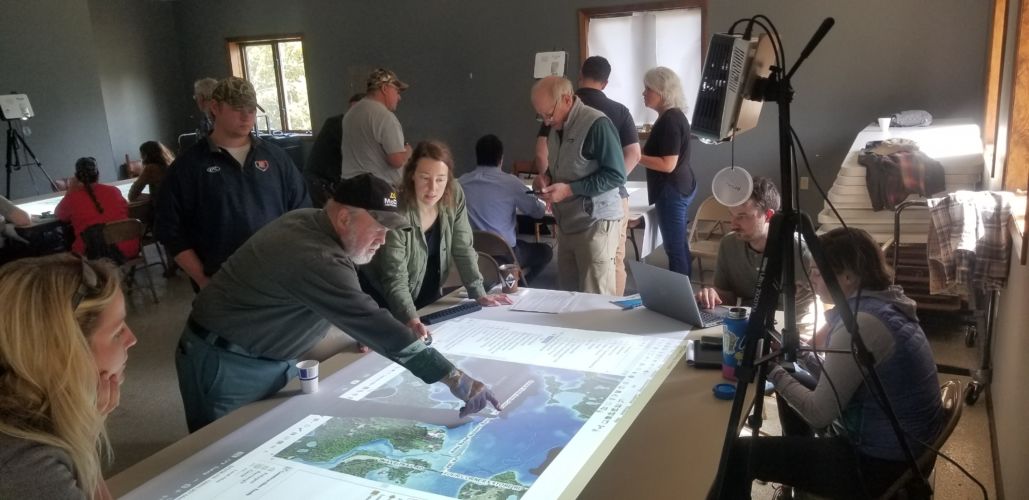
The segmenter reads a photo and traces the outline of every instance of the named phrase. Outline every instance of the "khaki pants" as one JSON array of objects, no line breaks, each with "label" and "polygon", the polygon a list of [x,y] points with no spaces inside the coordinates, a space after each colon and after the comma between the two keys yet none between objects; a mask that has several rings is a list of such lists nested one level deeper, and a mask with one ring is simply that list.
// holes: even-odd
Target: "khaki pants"
[{"label": "khaki pants", "polygon": [[629,198],[622,198],[623,212],[623,217],[620,222],[620,227],[618,239],[618,245],[616,250],[614,263],[615,265],[615,291],[614,295],[623,297],[625,289],[627,275],[624,261],[626,252],[627,226],[630,218],[629,209]]},{"label": "khaki pants", "polygon": [[569,234],[559,230],[557,237],[559,287],[563,290],[611,295],[615,294],[615,267],[614,258],[618,243],[618,226],[621,220],[605,220],[596,222],[590,229],[574,234]]}]

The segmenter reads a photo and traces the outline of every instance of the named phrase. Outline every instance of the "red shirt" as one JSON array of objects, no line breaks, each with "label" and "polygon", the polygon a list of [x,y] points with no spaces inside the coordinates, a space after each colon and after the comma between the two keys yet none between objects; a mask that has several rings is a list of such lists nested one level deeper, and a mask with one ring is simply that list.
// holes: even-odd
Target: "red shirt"
[{"label": "red shirt", "polygon": [[[85,250],[81,234],[87,228],[96,224],[122,220],[128,218],[127,202],[117,187],[96,183],[90,186],[98,202],[103,209],[103,213],[99,213],[96,206],[84,187],[77,187],[69,190],[56,207],[55,212],[57,218],[71,224],[76,236],[71,250],[78,254],[84,254]],[[124,241],[116,245],[126,258],[135,257],[139,252],[139,241]]]}]

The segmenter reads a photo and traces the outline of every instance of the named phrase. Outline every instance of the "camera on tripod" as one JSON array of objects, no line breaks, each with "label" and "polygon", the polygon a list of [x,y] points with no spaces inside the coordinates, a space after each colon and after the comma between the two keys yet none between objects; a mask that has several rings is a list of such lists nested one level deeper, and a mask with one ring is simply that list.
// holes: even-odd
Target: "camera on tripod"
[{"label": "camera on tripod", "polygon": [[27,120],[35,115],[28,97],[26,94],[8,94],[4,95],[0,95],[0,117],[4,120]]},{"label": "camera on tripod", "polygon": [[[43,167],[41,163],[28,145],[19,129],[14,126],[15,122],[26,120],[36,115],[26,94],[10,93],[12,94],[0,95],[0,118],[7,122],[8,126],[6,137],[6,176],[5,197],[11,198],[12,173],[26,167],[36,166],[49,183],[51,188],[54,192],[58,191],[57,185]],[[28,170],[33,189],[40,194],[31,170]]]}]

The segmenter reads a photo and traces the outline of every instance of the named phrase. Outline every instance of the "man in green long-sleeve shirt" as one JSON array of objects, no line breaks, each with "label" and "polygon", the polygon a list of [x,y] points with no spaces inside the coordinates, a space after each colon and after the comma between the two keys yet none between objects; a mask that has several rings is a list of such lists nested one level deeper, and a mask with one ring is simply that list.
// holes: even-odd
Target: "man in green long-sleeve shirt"
[{"label": "man in green long-sleeve shirt", "polygon": [[610,119],[600,111],[585,105],[574,95],[571,82],[564,77],[552,76],[540,80],[532,87],[531,100],[535,111],[551,129],[548,138],[548,172],[537,177],[536,188],[542,193],[541,198],[550,203],[558,226],[557,238],[559,286],[566,290],[613,295],[616,289],[614,256],[617,250],[623,208],[618,188],[625,183],[626,175],[620,139]]},{"label": "man in green long-sleeve shirt", "polygon": [[324,209],[301,209],[290,212],[262,228],[245,243],[226,262],[197,297],[176,353],[176,366],[189,429],[192,432],[239,407],[274,394],[296,375],[295,360],[322,339],[331,323],[380,354],[401,365],[427,383],[443,382],[466,406],[460,411],[461,416],[477,412],[490,403],[499,410],[499,402],[484,384],[464,374],[416,334],[395,319],[360,289],[356,266],[368,263],[385,238],[388,229],[407,225],[406,219],[397,213],[397,198],[392,186],[368,173],[341,181]]}]

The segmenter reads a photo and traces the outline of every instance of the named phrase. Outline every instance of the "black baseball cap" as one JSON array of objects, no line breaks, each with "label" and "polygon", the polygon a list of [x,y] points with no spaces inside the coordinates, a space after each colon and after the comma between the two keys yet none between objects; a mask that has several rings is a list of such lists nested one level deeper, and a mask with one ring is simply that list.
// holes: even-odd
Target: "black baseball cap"
[{"label": "black baseball cap", "polygon": [[408,219],[399,213],[398,203],[399,197],[396,189],[387,182],[371,174],[367,173],[345,179],[337,182],[332,197],[335,201],[344,205],[365,209],[380,223],[387,228],[396,229],[410,225]]}]

